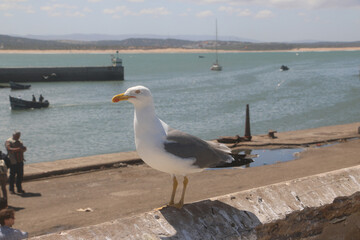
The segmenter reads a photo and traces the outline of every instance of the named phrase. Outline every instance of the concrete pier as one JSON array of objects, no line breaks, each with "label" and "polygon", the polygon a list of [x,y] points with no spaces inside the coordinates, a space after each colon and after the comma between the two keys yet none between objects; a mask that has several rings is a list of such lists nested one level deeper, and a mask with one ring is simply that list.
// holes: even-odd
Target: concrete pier
[{"label": "concrete pier", "polygon": [[[31,238],[39,240],[56,239],[62,240],[85,239],[184,239],[258,239],[255,228],[260,225],[284,218],[288,214],[308,208],[319,207],[333,202],[337,196],[349,196],[360,190],[360,166],[353,167],[279,183],[204,200],[186,205],[180,210],[170,207],[166,207],[160,210],[155,210],[132,217],[120,219],[92,226]],[[335,214],[333,220],[338,219]],[[289,236],[293,233],[289,231]]]},{"label": "concrete pier", "polygon": [[[142,162],[135,152],[109,154],[57,161],[49,163],[25,164],[25,180],[23,185],[26,194],[9,194],[9,205],[17,209],[15,227],[28,232],[35,239],[251,239],[266,240],[261,236],[272,234],[290,239],[283,236],[298,236],[298,229],[312,237],[336,228],[338,233],[348,232],[340,226],[358,226],[350,223],[360,215],[359,197],[352,195],[360,190],[360,154],[358,129],[360,122],[349,124],[278,133],[278,138],[272,139],[267,136],[253,136],[254,141],[241,143],[234,148],[246,148],[253,144],[250,148],[293,147],[305,147],[296,160],[257,167],[242,169],[225,169],[189,175],[189,184],[184,208],[180,210],[167,207],[157,210],[151,210],[161,207],[169,201],[172,183],[169,175],[152,169]],[[333,143],[325,147],[318,147],[327,143]],[[295,229],[291,233],[282,229]],[[334,209],[334,213],[326,212]]]},{"label": "concrete pier", "polygon": [[[301,147],[313,145],[330,143],[336,141],[343,141],[348,139],[359,138],[360,136],[357,132],[358,125],[360,127],[360,122],[348,124],[322,127],[318,128],[278,133],[278,138],[272,139],[264,135],[253,136],[251,141],[241,142],[232,147],[234,151],[241,149],[272,148],[291,147]],[[124,152],[75,158],[42,163],[28,164],[25,165],[25,180],[37,179],[51,176],[67,174],[81,171],[85,171],[115,166],[119,164],[139,164],[143,162],[135,151],[130,152]],[[228,144],[228,146],[232,146],[234,144]]]},{"label": "concrete pier", "polygon": [[15,68],[0,68],[0,83],[8,83],[9,81],[26,83],[31,82],[47,82],[70,81],[97,81],[120,80],[124,80],[124,66],[106,66],[102,67],[100,66],[98,67],[53,67]]}]

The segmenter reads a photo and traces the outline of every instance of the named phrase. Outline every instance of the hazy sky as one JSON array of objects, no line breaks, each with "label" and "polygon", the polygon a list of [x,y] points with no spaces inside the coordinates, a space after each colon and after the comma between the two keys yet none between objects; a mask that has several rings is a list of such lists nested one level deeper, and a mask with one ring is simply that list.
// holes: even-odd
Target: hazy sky
[{"label": "hazy sky", "polygon": [[334,41],[360,41],[360,0],[0,0],[0,34],[11,35],[55,35],[79,33],[116,34],[152,34],[168,36],[185,35],[211,35],[215,33],[215,20],[217,17],[219,38],[223,36],[232,36],[263,41],[294,41],[311,40]]}]

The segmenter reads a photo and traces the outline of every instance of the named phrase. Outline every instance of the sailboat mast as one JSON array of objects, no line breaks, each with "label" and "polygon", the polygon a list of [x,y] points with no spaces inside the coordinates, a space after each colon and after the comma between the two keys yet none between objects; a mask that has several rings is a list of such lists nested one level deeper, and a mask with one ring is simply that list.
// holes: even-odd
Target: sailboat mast
[{"label": "sailboat mast", "polygon": [[212,66],[210,69],[214,71],[221,71],[222,69],[223,68],[219,65],[218,60],[218,44],[217,46],[218,42],[217,44],[218,40],[218,36],[217,23],[217,18],[216,21],[216,39],[215,43],[216,57],[216,61]]},{"label": "sailboat mast", "polygon": [[216,64],[218,64],[218,46],[217,48],[218,37],[217,22],[217,18],[216,21],[216,40],[215,44],[216,54]]}]

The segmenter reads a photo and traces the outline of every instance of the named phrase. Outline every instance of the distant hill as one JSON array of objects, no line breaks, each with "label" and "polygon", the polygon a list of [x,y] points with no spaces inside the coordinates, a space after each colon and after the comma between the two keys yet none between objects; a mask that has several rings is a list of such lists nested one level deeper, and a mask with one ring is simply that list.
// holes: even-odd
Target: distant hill
[{"label": "distant hill", "polygon": [[[0,49],[17,50],[106,50],[115,49],[119,50],[126,49],[154,49],[175,48],[198,49],[215,49],[215,40],[203,41],[195,41],[175,39],[136,38],[130,38],[122,40],[81,41],[77,40],[42,40],[19,37],[15,37],[6,35],[0,35]],[[238,50],[253,51],[276,50],[289,50],[299,48],[323,48],[346,47],[360,47],[360,41],[354,42],[323,42],[301,43],[282,43],[278,42],[270,43],[259,43],[239,41],[218,41],[218,49],[223,50]]]},{"label": "distant hill", "polygon": [[[63,35],[20,35],[14,37],[19,37],[32,39],[43,40],[65,40],[86,41],[90,41],[117,40],[134,39],[132,38],[139,39],[175,39],[193,41],[201,41],[214,40],[215,36],[213,35],[185,35],[165,36],[161,35],[139,34],[121,34],[117,35],[101,34],[67,34]],[[260,42],[252,39],[233,37],[235,36],[219,36],[219,40],[226,41],[231,41]]]}]

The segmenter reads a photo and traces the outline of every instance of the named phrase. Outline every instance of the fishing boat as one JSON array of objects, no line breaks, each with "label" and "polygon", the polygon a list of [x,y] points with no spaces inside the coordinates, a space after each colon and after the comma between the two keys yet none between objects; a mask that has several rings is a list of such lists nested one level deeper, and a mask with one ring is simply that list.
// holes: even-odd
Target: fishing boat
[{"label": "fishing boat", "polygon": [[218,50],[217,43],[218,39],[217,24],[217,19],[216,22],[216,39],[215,43],[216,57],[216,62],[212,65],[210,69],[213,71],[220,71],[222,70],[222,66],[218,63]]},{"label": "fishing boat", "polygon": [[17,83],[10,81],[9,80],[10,88],[13,90],[15,90],[28,89],[32,86],[29,84],[23,84]]},{"label": "fishing boat", "polygon": [[8,83],[0,83],[0,88],[10,88],[10,84]]},{"label": "fishing boat", "polygon": [[47,100],[43,101],[31,101],[23,100],[23,99],[10,96],[9,95],[10,105],[12,110],[26,109],[30,109],[35,108],[33,109],[46,108],[49,106],[49,102]]},{"label": "fishing boat", "polygon": [[286,66],[286,65],[283,65],[280,67],[280,71],[286,71],[290,69]]}]

